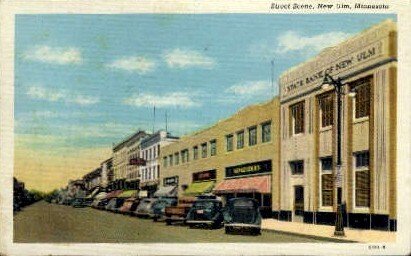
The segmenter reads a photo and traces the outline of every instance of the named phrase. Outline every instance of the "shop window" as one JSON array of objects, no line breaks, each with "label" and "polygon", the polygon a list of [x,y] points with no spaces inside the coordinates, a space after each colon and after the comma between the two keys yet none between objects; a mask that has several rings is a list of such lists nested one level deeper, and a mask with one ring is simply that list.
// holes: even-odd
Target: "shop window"
[{"label": "shop window", "polygon": [[227,135],[226,136],[226,149],[228,152],[233,151],[233,135],[231,134]]},{"label": "shop window", "polygon": [[300,102],[290,106],[290,114],[291,114],[290,118],[291,130],[291,134],[294,135],[299,134],[304,132],[304,102]]},{"label": "shop window", "polygon": [[369,116],[370,112],[370,93],[371,77],[367,77],[362,79],[361,79],[352,83],[351,87],[356,93],[355,100],[354,98],[355,103],[354,106],[355,118],[360,118]]},{"label": "shop window", "polygon": [[271,121],[269,122],[267,122],[261,125],[262,127],[262,140],[263,144],[265,142],[269,142],[271,139]]},{"label": "shop window", "polygon": [[321,173],[321,205],[324,206],[332,206],[333,204],[333,186],[332,161],[332,157],[327,157],[320,159],[321,165],[320,163]]},{"label": "shop window", "polygon": [[198,146],[194,146],[193,149],[193,158],[194,160],[198,159]]},{"label": "shop window", "polygon": [[207,156],[207,143],[203,143],[202,145],[201,143],[201,151],[202,149],[201,155],[202,153],[202,158],[206,158]]},{"label": "shop window", "polygon": [[163,166],[166,167],[167,167],[167,159],[168,161],[167,157],[163,157]]},{"label": "shop window", "polygon": [[355,165],[355,207],[370,207],[370,181],[369,158],[369,151],[354,153]]},{"label": "shop window", "polygon": [[243,130],[238,132],[237,133],[237,149],[242,149],[244,146],[244,132]]},{"label": "shop window", "polygon": [[248,130],[249,134],[249,146],[252,146],[257,144],[257,129],[254,125],[254,127],[250,127]]},{"label": "shop window", "polygon": [[333,95],[332,93],[328,93],[319,97],[320,115],[321,126],[322,128],[332,126],[333,124]]},{"label": "shop window", "polygon": [[179,159],[180,157],[178,152],[174,154],[175,160],[175,165],[178,165],[179,163]]},{"label": "shop window", "polygon": [[217,140],[214,140],[210,141],[210,154],[211,156],[215,156],[217,154],[216,141]]},{"label": "shop window", "polygon": [[271,194],[264,194],[263,197],[263,205],[261,206],[271,206],[272,200]]},{"label": "shop window", "polygon": [[293,161],[289,162],[291,170],[291,174],[294,175],[299,175],[304,173],[304,161],[300,160],[298,161]]}]

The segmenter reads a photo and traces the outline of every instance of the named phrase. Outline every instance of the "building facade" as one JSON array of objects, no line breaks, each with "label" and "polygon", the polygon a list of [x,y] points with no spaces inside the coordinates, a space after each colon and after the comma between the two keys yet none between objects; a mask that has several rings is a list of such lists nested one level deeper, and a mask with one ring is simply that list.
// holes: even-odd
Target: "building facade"
[{"label": "building facade", "polygon": [[110,158],[101,163],[101,182],[100,186],[103,188],[107,188],[108,186],[114,179],[113,167],[112,158]]},{"label": "building facade", "polygon": [[217,123],[211,127],[181,138],[176,142],[161,148],[160,157],[162,159],[160,177],[160,181],[163,186],[178,186],[178,196],[191,196],[202,193],[212,192],[219,195],[225,200],[230,198],[243,196],[255,198],[260,204],[266,215],[271,215],[271,211],[278,211],[279,189],[278,183],[279,177],[279,99],[275,98],[268,102],[247,107],[230,117]]},{"label": "building facade", "polygon": [[101,186],[102,176],[102,171],[101,167],[98,168],[90,172],[83,176],[84,183],[85,185],[85,189],[90,192],[97,188]]},{"label": "building facade", "polygon": [[[328,48],[312,59],[285,72],[280,78],[281,122],[281,173],[279,182],[281,187],[279,219],[284,220],[323,224],[334,224],[338,200],[345,206],[344,221],[345,225],[352,227],[396,230],[396,119],[397,35],[396,24],[391,21],[386,21],[361,33],[334,47]],[[344,85],[341,113],[342,121],[341,135],[342,147],[342,160],[341,171],[337,170],[336,160],[337,156],[337,105],[336,94],[333,89],[326,90],[321,86],[326,73],[336,79],[340,78]],[[342,188],[339,193],[337,186]]]},{"label": "building facade", "polygon": [[119,143],[113,146],[113,154],[112,158],[114,178],[113,184],[113,188],[124,189],[126,186],[134,189],[138,189],[139,184],[139,170],[137,165],[130,164],[130,159],[138,157],[139,151],[139,145],[142,139],[148,135],[145,131],[140,130]]},{"label": "building facade", "polygon": [[159,157],[161,148],[171,143],[178,141],[179,137],[171,136],[168,132],[160,130],[153,134],[148,136],[141,141],[140,148],[140,158],[144,160],[144,164],[139,165],[140,179],[140,190],[146,190],[149,197],[153,196],[158,187],[159,183],[160,171],[160,162]]}]

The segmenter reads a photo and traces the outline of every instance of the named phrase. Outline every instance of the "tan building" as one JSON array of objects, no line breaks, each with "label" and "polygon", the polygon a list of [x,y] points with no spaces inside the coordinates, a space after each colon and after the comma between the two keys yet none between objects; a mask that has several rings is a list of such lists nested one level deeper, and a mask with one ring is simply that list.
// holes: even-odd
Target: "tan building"
[{"label": "tan building", "polygon": [[[281,120],[281,162],[280,181],[281,187],[280,212],[278,217],[282,220],[297,221],[312,223],[334,224],[335,212],[339,199],[345,207],[344,223],[352,227],[396,230],[396,121],[397,37],[396,23],[390,21],[385,21],[359,34],[336,46],[324,50],[317,56],[283,73],[280,80]],[[342,155],[341,175],[337,175],[337,103],[335,90],[324,90],[322,84],[325,74],[329,74],[335,79],[341,79],[345,94],[342,98],[342,127],[341,131]],[[342,189],[337,192],[337,185]]]},{"label": "tan building", "polygon": [[141,140],[147,136],[146,132],[140,130],[113,146],[113,154],[112,159],[114,179],[114,184],[113,188],[120,189],[128,188],[133,189],[139,189],[139,165],[130,164],[130,160],[134,159],[139,157],[139,147]]},{"label": "tan building", "polygon": [[181,138],[176,142],[161,148],[160,158],[162,159],[160,177],[160,181],[163,186],[178,186],[179,196],[186,195],[193,195],[210,192],[220,195],[225,199],[243,196],[252,197],[258,200],[265,214],[271,216],[271,211],[278,211],[279,154],[279,99],[276,98],[268,102],[244,108],[234,115],[208,128]]}]

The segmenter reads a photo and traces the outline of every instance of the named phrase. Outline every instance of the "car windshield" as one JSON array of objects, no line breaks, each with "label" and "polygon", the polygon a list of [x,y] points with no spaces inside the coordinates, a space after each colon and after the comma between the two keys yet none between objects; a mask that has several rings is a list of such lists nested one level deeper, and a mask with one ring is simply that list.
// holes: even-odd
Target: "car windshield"
[{"label": "car windshield", "polygon": [[254,206],[254,205],[253,201],[249,200],[236,200],[233,202],[233,206],[236,207],[246,207],[253,208]]},{"label": "car windshield", "polygon": [[196,201],[194,204],[195,207],[198,208],[203,208],[207,209],[215,207],[216,203],[217,202],[211,201]]}]

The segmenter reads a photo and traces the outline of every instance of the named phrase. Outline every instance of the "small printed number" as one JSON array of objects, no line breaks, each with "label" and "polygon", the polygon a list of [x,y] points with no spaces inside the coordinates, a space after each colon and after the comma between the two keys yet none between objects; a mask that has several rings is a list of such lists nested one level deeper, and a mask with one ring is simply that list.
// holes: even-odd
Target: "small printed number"
[{"label": "small printed number", "polygon": [[378,245],[369,245],[368,248],[370,250],[384,249],[387,247],[384,245],[380,245],[382,246]]}]

